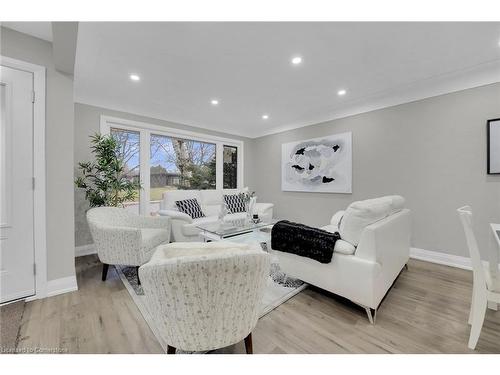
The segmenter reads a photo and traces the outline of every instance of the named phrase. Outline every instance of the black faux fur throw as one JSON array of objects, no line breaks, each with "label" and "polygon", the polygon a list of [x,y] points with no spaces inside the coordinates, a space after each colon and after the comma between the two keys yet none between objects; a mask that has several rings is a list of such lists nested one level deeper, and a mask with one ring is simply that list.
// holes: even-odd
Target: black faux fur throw
[{"label": "black faux fur throw", "polygon": [[311,258],[321,263],[330,263],[332,258],[336,241],[341,238],[338,232],[333,233],[317,228],[311,227],[301,224],[284,220],[276,223],[273,227],[271,233],[271,249]]}]

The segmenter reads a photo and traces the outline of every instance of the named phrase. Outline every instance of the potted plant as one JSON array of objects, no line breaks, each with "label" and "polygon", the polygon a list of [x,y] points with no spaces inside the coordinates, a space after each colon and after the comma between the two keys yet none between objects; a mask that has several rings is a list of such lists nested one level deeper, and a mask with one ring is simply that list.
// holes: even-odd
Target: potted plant
[{"label": "potted plant", "polygon": [[123,203],[134,199],[141,186],[140,182],[128,179],[125,175],[125,166],[119,152],[119,146],[115,138],[110,135],[102,135],[97,133],[91,137],[91,150],[95,157],[95,161],[91,162],[81,162],[77,165],[81,175],[74,180],[77,187],[85,190],[85,197],[91,207],[106,206],[123,207]]}]

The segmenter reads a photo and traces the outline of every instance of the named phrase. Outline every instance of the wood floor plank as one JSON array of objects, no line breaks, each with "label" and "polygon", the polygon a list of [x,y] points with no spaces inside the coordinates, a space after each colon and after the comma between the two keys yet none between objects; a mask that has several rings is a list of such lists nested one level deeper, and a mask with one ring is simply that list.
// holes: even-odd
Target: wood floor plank
[{"label": "wood floor plank", "polygon": [[[254,353],[500,353],[500,311],[488,310],[476,351],[467,349],[467,344],[470,328],[467,324],[471,296],[472,272],[415,260],[411,260],[407,271],[403,271],[379,309],[375,326],[369,323],[364,310],[342,298],[315,288],[308,288],[260,319],[253,333]],[[21,324],[19,347],[29,350],[36,348],[56,348],[69,353],[163,353],[162,349],[114,270],[111,266],[106,283],[100,280],[101,265],[94,255],[76,259],[78,291],[27,303]],[[245,353],[243,342],[233,346],[215,351],[215,353]]]}]

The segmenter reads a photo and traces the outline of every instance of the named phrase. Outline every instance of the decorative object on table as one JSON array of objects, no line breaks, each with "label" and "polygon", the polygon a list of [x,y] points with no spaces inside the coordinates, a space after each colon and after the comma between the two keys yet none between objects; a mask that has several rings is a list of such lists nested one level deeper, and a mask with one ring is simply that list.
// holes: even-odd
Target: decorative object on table
[{"label": "decorative object on table", "polygon": [[352,193],[352,133],[351,132],[307,140],[282,144],[282,191],[311,192],[340,193]]},{"label": "decorative object on table", "polygon": [[119,146],[115,139],[109,135],[102,135],[97,133],[91,137],[91,151],[95,156],[95,161],[91,162],[79,162],[78,167],[80,174],[74,182],[77,187],[85,190],[85,197],[91,207],[108,206],[118,207],[123,205],[123,203],[134,200],[141,187],[140,181],[129,180],[125,175],[125,165],[120,155]]},{"label": "decorative object on table", "polygon": [[487,120],[487,174],[500,174],[500,118],[495,119]]},{"label": "decorative object on table", "polygon": [[253,214],[252,218],[252,222],[255,224],[258,224],[260,222],[260,218],[259,218],[258,214]]}]

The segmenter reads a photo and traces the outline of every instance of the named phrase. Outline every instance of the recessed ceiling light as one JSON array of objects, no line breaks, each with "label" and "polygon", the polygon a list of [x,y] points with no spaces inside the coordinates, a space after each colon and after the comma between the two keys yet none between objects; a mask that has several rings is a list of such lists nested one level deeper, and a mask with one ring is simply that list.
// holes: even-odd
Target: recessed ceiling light
[{"label": "recessed ceiling light", "polygon": [[211,102],[212,106],[213,104],[214,106],[219,104],[219,101],[216,99],[212,99]]},{"label": "recessed ceiling light", "polygon": [[299,56],[295,56],[297,57],[293,57],[291,61],[293,63],[291,64],[297,65],[301,63],[302,62],[302,58]]},{"label": "recessed ceiling light", "polygon": [[344,96],[346,94],[346,90],[344,89],[339,90],[337,93],[339,96]]},{"label": "recessed ceiling light", "polygon": [[264,114],[263,116],[262,114],[262,119],[266,120],[270,117],[269,116],[268,114]]},{"label": "recessed ceiling light", "polygon": [[130,74],[129,78],[133,81],[139,81],[140,79],[140,77],[136,74]]}]

